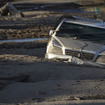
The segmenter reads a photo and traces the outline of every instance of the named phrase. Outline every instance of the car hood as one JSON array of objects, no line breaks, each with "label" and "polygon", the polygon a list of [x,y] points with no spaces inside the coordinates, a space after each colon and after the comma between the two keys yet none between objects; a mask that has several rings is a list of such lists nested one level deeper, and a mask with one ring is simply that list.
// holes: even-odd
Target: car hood
[{"label": "car hood", "polygon": [[91,42],[78,40],[75,40],[71,38],[64,38],[58,37],[57,37],[59,41],[60,39],[60,41],[66,49],[76,50],[81,51],[81,50],[83,51],[92,52],[90,53],[95,53],[103,49],[104,45]]}]

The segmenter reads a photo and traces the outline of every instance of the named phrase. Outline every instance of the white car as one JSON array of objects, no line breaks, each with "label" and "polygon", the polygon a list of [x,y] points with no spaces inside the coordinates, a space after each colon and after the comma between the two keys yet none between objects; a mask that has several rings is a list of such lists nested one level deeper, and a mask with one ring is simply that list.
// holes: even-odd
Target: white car
[{"label": "white car", "polygon": [[49,41],[48,43],[45,57],[49,59],[62,59],[70,61],[68,62],[73,62],[79,64],[83,64],[85,63],[99,65],[105,65],[105,23],[102,21],[97,20],[93,19],[84,18],[73,16],[69,16],[71,17],[64,17],[61,19],[60,20],[59,24],[56,26],[54,30],[50,30],[49,34],[50,36]]}]

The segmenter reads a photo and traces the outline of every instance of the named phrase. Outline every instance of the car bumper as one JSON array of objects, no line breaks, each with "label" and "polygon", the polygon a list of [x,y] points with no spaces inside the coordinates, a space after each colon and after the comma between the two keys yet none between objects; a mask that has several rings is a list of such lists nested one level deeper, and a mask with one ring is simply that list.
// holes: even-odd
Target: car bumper
[{"label": "car bumper", "polygon": [[62,55],[58,54],[49,53],[45,55],[45,58],[50,59],[69,59],[73,56]]},{"label": "car bumper", "polygon": [[64,55],[57,54],[49,53],[45,55],[45,58],[50,59],[62,59],[67,60],[67,62],[73,63],[76,64],[80,64],[78,65],[82,64],[95,66],[102,67],[104,67],[105,69],[105,65],[103,64],[98,63],[94,62],[86,61],[87,60],[82,60],[76,57]]}]

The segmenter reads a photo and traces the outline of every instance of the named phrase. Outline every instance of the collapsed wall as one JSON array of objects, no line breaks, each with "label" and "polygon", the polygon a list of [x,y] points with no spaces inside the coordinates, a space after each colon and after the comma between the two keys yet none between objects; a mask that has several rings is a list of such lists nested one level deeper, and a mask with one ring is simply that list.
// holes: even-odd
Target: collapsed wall
[{"label": "collapsed wall", "polygon": [[24,14],[16,9],[14,5],[10,3],[7,3],[7,4],[0,8],[0,16],[11,16],[24,17]]}]

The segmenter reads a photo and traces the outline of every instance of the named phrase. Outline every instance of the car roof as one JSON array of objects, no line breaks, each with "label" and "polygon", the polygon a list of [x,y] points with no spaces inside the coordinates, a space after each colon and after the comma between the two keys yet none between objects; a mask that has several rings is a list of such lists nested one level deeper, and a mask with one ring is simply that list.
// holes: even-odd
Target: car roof
[{"label": "car roof", "polygon": [[81,17],[73,16],[73,18],[65,18],[65,20],[63,20],[64,22],[77,24],[89,26],[100,28],[105,29],[105,22],[98,20],[86,18]]}]

